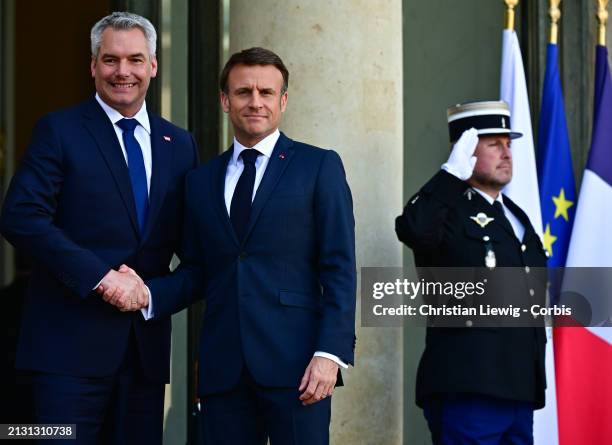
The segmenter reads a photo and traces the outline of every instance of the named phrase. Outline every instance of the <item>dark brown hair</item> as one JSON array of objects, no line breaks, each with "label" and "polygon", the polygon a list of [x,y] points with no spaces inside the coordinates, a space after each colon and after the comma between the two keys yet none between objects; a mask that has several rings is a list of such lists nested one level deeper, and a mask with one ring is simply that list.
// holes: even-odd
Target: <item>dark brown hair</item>
[{"label": "dark brown hair", "polygon": [[227,93],[229,72],[237,65],[245,65],[249,66],[260,65],[273,65],[280,71],[283,77],[283,84],[281,90],[281,95],[287,91],[288,87],[289,72],[280,57],[270,50],[260,47],[253,47],[233,54],[226,63],[220,75],[220,90]]}]

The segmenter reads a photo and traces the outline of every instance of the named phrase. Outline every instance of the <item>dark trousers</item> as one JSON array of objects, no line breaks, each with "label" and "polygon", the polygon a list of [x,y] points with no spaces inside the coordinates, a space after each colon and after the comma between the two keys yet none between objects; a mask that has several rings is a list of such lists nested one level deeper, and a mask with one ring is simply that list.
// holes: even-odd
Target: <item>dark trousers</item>
[{"label": "dark trousers", "polygon": [[533,445],[533,407],[531,403],[507,400],[477,395],[449,395],[440,396],[427,402],[423,411],[432,435],[432,441],[434,445]]},{"label": "dark trousers", "polygon": [[116,375],[102,378],[87,378],[41,373],[34,373],[33,378],[33,388],[36,419],[36,423],[57,423],[76,424],[76,440],[53,440],[54,444],[114,444],[118,445],[151,444],[162,444],[164,389],[164,384],[148,382],[142,370],[134,337],[132,332],[123,362]]},{"label": "dark trousers", "polygon": [[329,428],[331,412],[331,399],[327,398],[308,406],[303,406],[299,398],[300,394],[297,388],[269,388],[258,385],[246,370],[236,387],[227,392],[203,397],[203,427],[204,443],[214,445],[266,445],[268,437],[271,445],[327,445],[329,441]]}]

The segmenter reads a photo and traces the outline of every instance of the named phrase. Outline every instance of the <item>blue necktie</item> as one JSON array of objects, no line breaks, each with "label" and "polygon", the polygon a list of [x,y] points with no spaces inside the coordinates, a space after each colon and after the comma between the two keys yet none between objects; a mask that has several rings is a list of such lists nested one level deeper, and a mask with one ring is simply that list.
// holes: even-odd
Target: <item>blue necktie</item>
[{"label": "blue necktie", "polygon": [[256,173],[255,163],[257,158],[261,153],[254,149],[246,149],[241,152],[240,156],[243,161],[244,167],[233,194],[230,209],[230,219],[233,226],[239,242],[242,242],[246,233],[251,210],[253,191]]},{"label": "blue necktie", "polygon": [[143,233],[146,222],[149,204],[148,199],[148,193],[146,173],[142,151],[140,146],[134,135],[134,130],[139,124],[136,119],[122,119],[116,123],[122,130],[124,146],[127,153],[128,166],[130,179],[133,193],[140,232]]}]

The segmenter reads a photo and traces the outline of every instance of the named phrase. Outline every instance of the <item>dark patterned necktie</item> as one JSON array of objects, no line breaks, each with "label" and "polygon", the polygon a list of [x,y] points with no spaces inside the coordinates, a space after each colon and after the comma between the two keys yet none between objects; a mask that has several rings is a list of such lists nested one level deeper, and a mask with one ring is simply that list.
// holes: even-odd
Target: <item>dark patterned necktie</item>
[{"label": "dark patterned necktie", "polygon": [[256,171],[255,165],[257,158],[261,153],[253,149],[246,149],[241,152],[240,156],[243,161],[244,167],[233,194],[230,209],[230,220],[240,243],[243,241],[248,225],[251,210],[253,190],[255,181]]},{"label": "dark patterned necktie", "polygon": [[502,203],[496,200],[495,202],[494,200],[493,206],[496,210],[498,214],[496,217],[501,224],[512,233],[514,234],[515,233],[513,228],[510,222],[506,216],[503,207]]}]

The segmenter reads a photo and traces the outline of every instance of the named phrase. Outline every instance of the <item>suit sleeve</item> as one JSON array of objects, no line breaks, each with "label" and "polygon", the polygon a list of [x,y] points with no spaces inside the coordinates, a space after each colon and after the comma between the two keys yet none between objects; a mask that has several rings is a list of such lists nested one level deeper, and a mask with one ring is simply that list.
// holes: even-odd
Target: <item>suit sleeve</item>
[{"label": "suit sleeve", "polygon": [[12,180],[5,199],[0,224],[2,233],[13,246],[29,255],[48,270],[61,282],[81,297],[86,297],[112,267],[89,250],[81,247],[69,238],[55,222],[55,217],[64,178],[64,169],[61,144],[49,116],[38,121],[33,133],[33,138],[20,166]]},{"label": "suit sleeve", "polygon": [[152,279],[147,281],[153,303],[153,318],[161,318],[176,313],[189,306],[204,294],[202,290],[204,273],[202,262],[199,258],[201,254],[198,249],[201,244],[199,241],[196,220],[194,213],[198,202],[198,188],[191,185],[193,177],[188,174],[185,183],[185,197],[181,248],[177,254],[180,260],[179,266],[170,274]]},{"label": "suit sleeve", "polygon": [[436,249],[443,240],[444,232],[444,225],[449,211],[455,204],[467,187],[466,183],[442,169],[427,183],[423,187],[417,194],[410,198],[402,214],[395,219],[395,229],[399,240],[414,250],[424,251]]},{"label": "suit sleeve", "polygon": [[346,363],[354,364],[356,291],[355,227],[352,198],[340,157],[333,151],[328,151],[324,156],[317,178],[315,196],[315,220],[319,255],[318,260],[318,273],[323,295],[323,308],[316,350],[335,355]]}]

